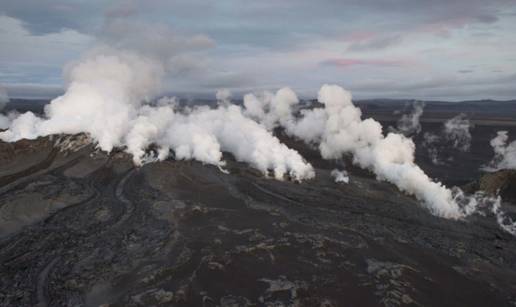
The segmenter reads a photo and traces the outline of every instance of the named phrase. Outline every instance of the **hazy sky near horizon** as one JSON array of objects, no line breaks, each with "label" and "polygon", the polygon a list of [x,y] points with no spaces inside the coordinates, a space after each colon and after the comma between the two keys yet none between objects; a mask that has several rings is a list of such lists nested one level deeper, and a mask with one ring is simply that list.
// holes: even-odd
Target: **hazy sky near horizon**
[{"label": "hazy sky near horizon", "polygon": [[502,99],[516,99],[516,0],[436,0],[432,1],[418,0],[268,1],[177,1],[155,0],[140,1],[58,0],[0,0],[0,85],[6,89],[11,97],[52,97],[62,93],[64,86],[62,72],[67,63],[79,59],[83,53],[100,43],[148,49],[161,56],[166,54],[170,73],[163,92],[188,96],[206,96],[223,87],[239,93],[290,86],[302,96],[313,97],[322,83],[336,83],[350,90],[359,98],[409,98],[458,100],[487,98]]}]

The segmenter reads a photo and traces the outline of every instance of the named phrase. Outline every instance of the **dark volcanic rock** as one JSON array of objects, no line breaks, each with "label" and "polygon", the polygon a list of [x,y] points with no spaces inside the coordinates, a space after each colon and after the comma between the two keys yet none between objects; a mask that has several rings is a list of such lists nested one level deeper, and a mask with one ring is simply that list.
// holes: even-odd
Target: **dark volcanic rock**
[{"label": "dark volcanic rock", "polygon": [[509,200],[516,203],[516,170],[501,170],[496,172],[484,175],[479,181],[479,188],[482,190],[492,194],[497,193],[505,200]]},{"label": "dark volcanic rock", "polygon": [[511,203],[516,204],[516,170],[499,170],[499,171],[484,174],[480,179],[474,182],[467,185],[465,189],[471,192],[478,190],[483,191],[491,195],[500,195],[503,200]]},{"label": "dark volcanic rock", "polygon": [[[246,165],[228,159],[229,176],[212,167],[189,161],[165,161],[134,168],[130,157],[122,153],[104,154],[79,138],[58,141],[43,138],[18,144],[0,144],[12,152],[0,164],[0,218],[2,225],[12,225],[0,229],[0,306],[211,306],[395,306],[399,305],[446,306],[513,306],[516,299],[516,239],[500,229],[492,217],[474,216],[464,221],[445,220],[432,216],[413,199],[401,193],[391,185],[376,181],[370,174],[351,171],[351,183],[335,184],[329,173],[335,164],[320,160],[306,148],[307,157],[317,166],[317,179],[300,184],[264,178]],[[61,147],[52,147],[57,141]]]}]

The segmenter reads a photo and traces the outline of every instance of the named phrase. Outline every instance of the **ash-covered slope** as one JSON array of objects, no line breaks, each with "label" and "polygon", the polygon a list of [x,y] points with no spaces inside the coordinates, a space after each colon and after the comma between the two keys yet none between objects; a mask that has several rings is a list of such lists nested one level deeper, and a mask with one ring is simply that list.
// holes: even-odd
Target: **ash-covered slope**
[{"label": "ash-covered slope", "polygon": [[283,140],[299,151],[314,166],[316,178],[300,183],[268,179],[248,166],[226,156],[228,175],[216,167],[193,162],[167,160],[135,168],[130,155],[115,151],[108,155],[95,149],[80,136],[60,138],[55,136],[1,144],[0,179],[0,306],[108,305],[113,306],[371,306],[413,305],[434,306],[512,306],[516,300],[516,239],[498,227],[494,218],[476,215],[457,221],[435,217],[391,184],[380,182],[363,170],[349,168],[350,184],[335,184],[330,173],[337,163],[321,159],[318,152],[292,140]]}]

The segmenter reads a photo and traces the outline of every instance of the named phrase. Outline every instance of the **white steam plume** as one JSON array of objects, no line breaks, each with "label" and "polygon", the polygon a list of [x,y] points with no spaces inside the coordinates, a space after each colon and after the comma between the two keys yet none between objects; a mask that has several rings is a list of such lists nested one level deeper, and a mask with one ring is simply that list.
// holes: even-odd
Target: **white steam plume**
[{"label": "white steam plume", "polygon": [[[355,164],[373,171],[379,180],[385,180],[394,184],[402,191],[413,195],[419,200],[435,215],[447,218],[458,219],[479,212],[485,215],[485,210],[491,211],[495,216],[500,227],[511,234],[516,235],[516,223],[506,216],[501,209],[501,199],[487,196],[483,192],[478,192],[473,195],[465,195],[461,189],[456,187],[449,189],[442,184],[431,180],[414,162],[414,154],[415,146],[411,139],[396,133],[389,133],[384,137],[381,124],[371,118],[362,120],[360,109],[353,105],[350,93],[335,85],[323,85],[319,92],[318,101],[324,104],[324,108],[306,109],[301,111],[298,118],[289,113],[280,118],[271,108],[271,97],[276,97],[276,103],[283,105],[288,105],[290,110],[297,102],[292,95],[278,95],[278,93],[288,93],[293,91],[287,88],[282,89],[275,95],[269,93],[263,94],[264,101],[253,95],[248,96],[248,101],[245,112],[253,114],[271,128],[281,123],[287,133],[303,140],[307,143],[314,145],[318,144],[322,157],[328,159],[337,159],[346,154],[351,154]],[[346,181],[346,173],[334,170],[330,174],[338,181]],[[287,97],[285,101],[281,101],[281,97]]]},{"label": "white steam plume", "polygon": [[145,163],[148,159],[145,154],[145,149],[151,144],[156,144],[164,153],[173,150],[176,159],[192,159],[222,167],[225,163],[222,159],[222,150],[233,154],[238,161],[248,162],[254,167],[266,174],[271,170],[275,179],[282,179],[287,176],[294,180],[300,180],[312,178],[315,174],[311,165],[304,160],[298,153],[283,144],[262,126],[242,114],[242,109],[234,104],[211,109],[207,107],[198,107],[186,113],[181,113],[168,106],[154,107],[145,106],[141,108],[139,116],[135,119],[133,127],[129,132],[127,138],[128,151],[132,154],[137,164]]},{"label": "white steam plume", "polygon": [[485,169],[489,171],[494,171],[502,169],[516,169],[516,141],[512,141],[511,143],[507,144],[509,137],[507,131],[498,131],[497,136],[490,141],[490,143],[494,151],[495,155],[493,159]]},{"label": "white steam plume", "polygon": [[420,118],[423,114],[425,103],[420,101],[413,101],[412,108],[411,112],[407,114],[403,114],[401,118],[397,121],[397,131],[407,136],[413,135],[414,134],[418,134],[421,130]]},{"label": "white steam plume", "polygon": [[336,183],[349,183],[349,177],[348,173],[344,170],[341,171],[337,169],[335,169],[331,171],[331,175],[334,179]]},{"label": "white steam plume", "polygon": [[288,125],[293,119],[292,112],[292,106],[298,103],[299,101],[296,94],[289,88],[282,88],[275,93],[265,92],[258,96],[254,94],[246,94],[244,97],[245,114],[263,124],[270,130],[276,127],[278,124],[284,126]]},{"label": "white steam plume", "polygon": [[469,151],[471,144],[471,134],[470,132],[471,124],[465,113],[462,113],[448,120],[444,124],[444,128],[443,132],[446,139],[453,147],[461,151],[465,152]]},{"label": "white steam plume", "polygon": [[[313,168],[295,151],[287,147],[262,126],[242,114],[242,110],[239,106],[229,105],[229,95],[219,93],[218,98],[226,101],[227,105],[222,104],[216,109],[201,107],[182,113],[177,111],[174,101],[160,100],[156,106],[144,104],[157,93],[165,71],[160,61],[135,52],[103,47],[90,52],[83,60],[71,66],[67,72],[68,88],[64,95],[53,100],[45,109],[45,118],[40,118],[29,112],[21,115],[14,120],[7,131],[0,133],[0,138],[6,141],[14,141],[24,138],[33,139],[39,136],[62,133],[73,134],[84,132],[93,138],[101,149],[109,152],[115,147],[125,147],[138,165],[157,159],[165,159],[171,149],[176,159],[194,159],[202,162],[223,167],[222,151],[230,152],[237,160],[249,163],[266,174],[271,170],[275,178],[280,179],[287,175],[295,181],[314,177]],[[158,154],[148,154],[147,149],[152,143],[158,147]]]},{"label": "white steam plume", "polygon": [[46,118],[39,118],[30,112],[24,114],[13,121],[9,130],[0,135],[4,141],[13,141],[24,138],[32,139],[41,136],[60,133],[73,134],[85,132],[91,135],[103,150],[110,151],[116,146],[122,146],[124,137],[131,126],[131,120],[135,117],[142,102],[157,93],[164,71],[158,62],[132,52],[118,50],[111,48],[99,48],[90,52],[79,62],[69,68],[65,73],[68,86],[65,94],[53,100],[45,109]]},{"label": "white steam plume", "polygon": [[[455,198],[454,193],[439,182],[433,182],[414,162],[414,154],[415,146],[412,141],[400,134],[390,133],[383,135],[381,123],[371,119],[361,120],[361,110],[352,104],[350,93],[335,85],[323,85],[319,92],[318,99],[325,107],[302,111],[299,119],[294,120],[291,113],[281,117],[269,107],[270,93],[262,102],[254,96],[247,96],[253,104],[245,104],[247,112],[262,120],[267,127],[280,123],[289,134],[301,139],[310,144],[318,144],[322,157],[326,159],[337,159],[346,154],[351,154],[355,164],[373,171],[379,180],[385,180],[395,184],[399,189],[413,195],[422,202],[435,215],[450,218],[459,218],[465,215]],[[288,95],[288,101],[279,104],[291,106],[298,102]],[[281,89],[278,93],[292,91],[288,89]],[[284,97],[277,94],[272,97]]]},{"label": "white steam plume", "polygon": [[[360,109],[353,105],[350,93],[337,85],[323,85],[319,91],[318,100],[325,107],[301,110],[298,117],[291,115],[278,116],[270,106],[271,97],[282,97],[279,92],[292,92],[287,88],[281,89],[276,95],[269,93],[264,94],[261,100],[253,95],[248,96],[248,101],[245,112],[264,122],[267,126],[272,127],[281,124],[287,133],[313,145],[318,145],[323,159],[338,159],[347,154],[352,155],[354,163],[364,168],[372,170],[379,180],[385,180],[394,184],[402,191],[413,195],[427,207],[431,213],[446,218],[459,219],[478,212],[485,214],[487,210],[494,214],[498,223],[502,229],[516,236],[516,222],[512,221],[501,209],[501,199],[487,196],[483,192],[478,192],[472,195],[466,195],[460,188],[454,187],[449,189],[439,182],[435,182],[426,175],[414,162],[414,154],[415,146],[411,139],[396,133],[389,133],[384,137],[381,124],[370,118],[362,120]],[[331,175],[338,181],[346,179],[345,174],[337,170],[332,170]],[[290,110],[297,101],[290,95],[287,101],[277,101],[282,105],[288,105]]]},{"label": "white steam plume", "polygon": [[160,99],[154,107],[147,103],[159,93],[161,82],[164,76],[188,75],[196,72],[203,62],[200,52],[213,46],[214,42],[208,37],[201,35],[186,37],[178,35],[162,25],[149,25],[130,20],[115,18],[103,26],[103,32],[99,38],[100,46],[87,54],[79,61],[68,66],[65,72],[67,87],[66,93],[51,102],[45,109],[45,116],[41,118],[29,112],[18,116],[12,123],[7,131],[0,133],[0,138],[9,141],[61,133],[73,134],[85,132],[95,140],[101,149],[109,152],[115,147],[122,147],[132,154],[135,163],[139,165],[158,159],[166,159],[171,149],[175,159],[194,159],[219,166],[223,166],[222,151],[230,152],[237,160],[247,162],[267,174],[270,170],[278,180],[287,175],[296,181],[314,177],[313,168],[295,151],[288,148],[262,126],[243,115],[240,107],[230,105],[230,92],[222,90],[217,93],[218,109],[200,108],[178,110],[176,101],[172,99]]},{"label": "white steam plume", "polygon": [[351,100],[351,94],[338,86],[332,85],[324,85],[319,92],[318,100],[325,105],[327,120],[320,146],[321,155],[325,158],[339,158],[344,154],[349,153],[353,154],[353,161],[360,166],[372,170],[380,180],[386,180],[395,184],[401,190],[414,195],[426,205],[434,214],[445,217],[457,218],[462,215],[459,207],[453,198],[451,191],[447,189],[440,183],[433,182],[414,162],[414,153],[415,147],[412,141],[399,134],[389,133],[385,137],[382,133],[382,127],[380,123],[370,118],[362,121],[360,109],[354,106]]}]

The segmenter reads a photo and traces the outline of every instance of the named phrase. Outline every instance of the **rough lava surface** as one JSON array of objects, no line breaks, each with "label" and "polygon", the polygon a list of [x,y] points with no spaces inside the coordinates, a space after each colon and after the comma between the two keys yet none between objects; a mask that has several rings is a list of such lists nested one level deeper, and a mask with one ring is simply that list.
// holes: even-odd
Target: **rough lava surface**
[{"label": "rough lava surface", "polygon": [[476,215],[457,221],[436,217],[417,204],[415,199],[400,192],[394,185],[376,180],[375,176],[350,165],[346,168],[353,178],[348,184],[336,184],[331,174],[339,162],[321,159],[318,150],[286,136],[281,137],[282,142],[295,149],[310,161],[316,174],[315,179],[305,183],[267,179],[263,174],[225,154],[226,171],[194,161],[175,161],[170,159],[137,167],[129,154],[115,149],[108,154],[95,148],[85,135],[43,137],[9,143],[1,142],[0,185],[0,306],[355,306],[434,305],[445,306],[513,306],[516,299],[516,241],[513,236],[502,230],[492,217]]}]

